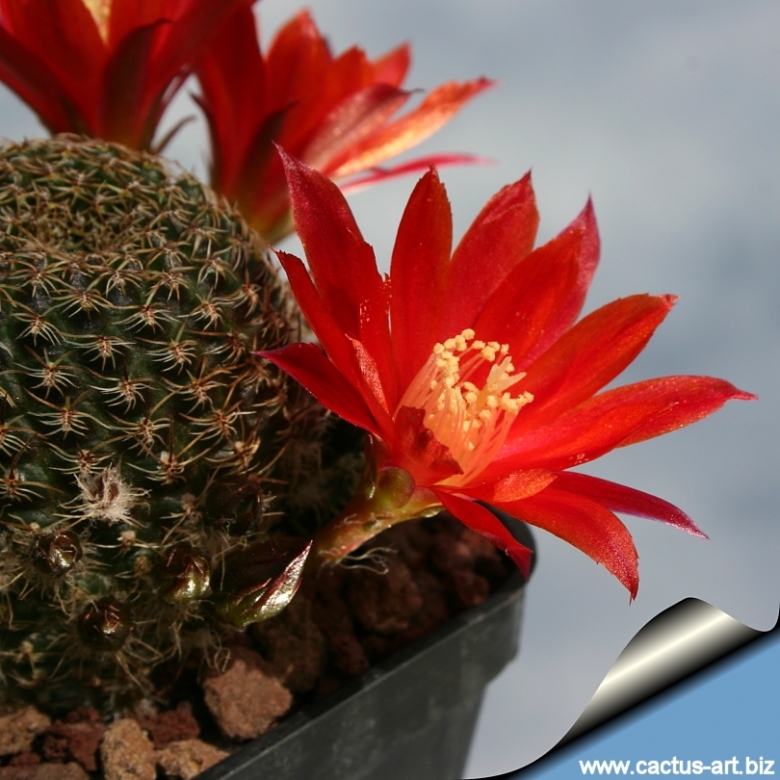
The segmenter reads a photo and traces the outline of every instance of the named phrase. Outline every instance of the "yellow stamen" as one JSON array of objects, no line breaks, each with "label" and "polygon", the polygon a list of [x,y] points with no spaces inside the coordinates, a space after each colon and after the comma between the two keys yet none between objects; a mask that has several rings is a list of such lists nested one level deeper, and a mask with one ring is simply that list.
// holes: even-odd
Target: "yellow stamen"
[{"label": "yellow stamen", "polygon": [[[534,399],[527,391],[513,396],[508,390],[524,378],[524,373],[515,373],[508,345],[475,340],[475,332],[469,328],[460,334],[435,345],[429,358],[410,385],[399,404],[399,408],[403,406],[424,409],[424,423],[440,443],[446,446],[464,472],[443,482],[449,485],[462,485],[471,480],[488,465],[506,440],[513,422],[521,408]],[[470,380],[485,363],[491,364],[483,387],[478,387]]]},{"label": "yellow stamen", "polygon": [[84,4],[94,19],[100,35],[104,42],[108,42],[108,30],[111,4],[112,0],[83,0]]}]

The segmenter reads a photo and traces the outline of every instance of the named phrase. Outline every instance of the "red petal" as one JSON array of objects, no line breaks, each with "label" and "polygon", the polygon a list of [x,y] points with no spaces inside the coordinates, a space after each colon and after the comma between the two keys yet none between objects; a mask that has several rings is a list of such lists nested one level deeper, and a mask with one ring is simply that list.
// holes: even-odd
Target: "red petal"
[{"label": "red petal", "polygon": [[320,349],[312,344],[298,343],[274,350],[255,353],[274,363],[303,385],[326,407],[354,425],[381,437],[382,433],[363,399],[354,387],[324,355]]},{"label": "red petal", "polygon": [[321,299],[302,261],[293,255],[278,250],[276,254],[287,276],[296,299],[308,323],[330,359],[345,376],[350,376],[353,365],[352,352],[350,345],[343,331]]},{"label": "red petal", "polygon": [[445,509],[473,531],[486,538],[510,557],[526,579],[530,577],[530,567],[532,555],[532,551],[517,541],[510,532],[493,513],[473,501],[453,494],[441,489],[432,490],[438,497]]},{"label": "red petal", "polygon": [[430,487],[436,483],[463,472],[448,450],[448,448],[436,440],[433,433],[423,424],[424,410],[401,406],[395,417],[395,437],[393,442],[388,442],[393,456],[393,464],[411,473],[417,485],[423,487]]},{"label": "red petal", "polygon": [[208,118],[212,139],[212,185],[229,198],[233,198],[234,181],[243,169],[242,163],[251,139],[257,136],[257,127],[267,122],[265,87],[265,66],[259,47],[254,13],[249,5],[241,5],[221,26],[211,40],[204,56],[200,62],[197,73],[202,92],[202,98],[197,99]]},{"label": "red petal", "polygon": [[688,515],[677,507],[657,497],[626,486],[584,474],[569,472],[559,472],[555,481],[555,489],[582,496],[593,500],[613,511],[661,521],[699,537],[708,538],[698,528]]},{"label": "red petal", "polygon": [[351,193],[378,182],[383,181],[412,173],[424,172],[432,167],[439,168],[450,165],[477,164],[488,164],[492,163],[490,159],[468,154],[437,154],[414,159],[397,165],[372,168],[369,172],[356,176],[345,182],[339,182],[342,192]]},{"label": "red petal", "polygon": [[398,231],[392,257],[390,278],[392,286],[390,308],[395,359],[399,374],[399,387],[406,388],[427,359],[435,342],[438,308],[446,281],[450,258],[452,235],[452,221],[450,205],[444,188],[435,170],[430,170],[417,184],[405,209]]},{"label": "red petal", "polygon": [[[147,88],[150,94],[157,96],[162,94],[176,77],[184,70],[191,71],[203,55],[211,37],[234,10],[247,5],[247,0],[191,0],[183,4],[182,12],[174,15],[173,21],[161,29],[159,44],[148,68]],[[158,19],[172,18],[162,14]]]},{"label": "red petal", "polygon": [[509,473],[492,482],[466,486],[462,491],[470,497],[492,504],[511,502],[527,498],[541,491],[554,481],[557,477],[556,473],[543,469],[530,469]]},{"label": "red petal", "polygon": [[389,288],[377,270],[373,250],[364,240],[343,195],[335,184],[318,172],[293,159],[280,150],[285,167],[297,232],[304,247],[311,272],[323,304],[346,334],[362,343],[375,360],[382,374],[383,385],[387,388],[395,388],[395,371],[389,329]]},{"label": "red petal", "polygon": [[638,556],[630,534],[623,524],[610,510],[598,503],[587,498],[558,490],[555,482],[553,486],[523,501],[497,505],[502,510],[524,521],[550,532],[581,550],[599,564],[603,565],[629,590],[632,599],[636,597],[639,582],[638,571]]},{"label": "red petal", "polygon": [[407,74],[410,65],[411,57],[409,45],[405,44],[389,52],[374,61],[372,65],[374,72],[373,77],[376,82],[383,82],[396,86],[400,86]]},{"label": "red petal", "polygon": [[299,156],[302,161],[329,176],[333,176],[338,167],[334,162],[349,154],[353,148],[385,124],[393,113],[400,109],[408,99],[409,93],[402,91],[390,84],[379,83],[370,85],[343,99],[324,117],[307,145],[301,149]]},{"label": "red petal", "polygon": [[[640,391],[633,394],[636,401],[641,397],[660,406],[664,399],[668,399],[668,404],[665,410],[646,422],[621,442],[621,446],[628,446],[681,428],[696,422],[715,412],[729,400],[756,400],[758,396],[738,389],[725,380],[708,377],[686,376],[676,376],[646,381],[633,386]],[[624,388],[619,388],[615,393]]]},{"label": "red petal", "polygon": [[557,316],[552,319],[532,350],[526,357],[526,362],[531,361],[541,354],[565,332],[577,318],[581,310],[598,263],[600,248],[600,241],[592,203],[589,199],[582,213],[559,235],[562,237],[570,233],[581,234],[581,240],[578,261],[579,270],[576,284],[565,301],[561,301]]},{"label": "red petal", "polygon": [[438,337],[441,341],[456,335],[472,325],[487,301],[505,280],[510,271],[532,250],[539,219],[529,173],[528,174],[519,181],[504,188],[489,200],[460,242],[453,256],[448,286],[442,297],[447,307],[441,319]]},{"label": "red petal", "polygon": [[697,421],[718,409],[728,400],[748,400],[755,397],[739,390],[726,381],[708,377],[690,377],[682,376],[650,380],[610,390],[582,404],[544,427],[525,433],[506,446],[484,474],[486,480],[495,473],[499,475],[510,470],[535,467],[562,470],[594,459],[619,446],[624,446],[672,431]]},{"label": "red petal", "polygon": [[159,106],[154,101],[155,96],[150,94],[145,83],[148,62],[161,21],[151,25],[134,30],[123,39],[107,61],[102,81],[100,128],[100,136],[121,142],[132,148],[148,148],[154,133]]},{"label": "red petal", "polygon": [[85,118],[80,118],[75,107],[71,101],[66,88],[52,72],[44,62],[0,26],[0,79],[35,111],[45,126],[54,134],[62,132],[87,132],[87,122]]},{"label": "red petal", "polygon": [[518,418],[512,437],[547,423],[593,395],[623,371],[641,351],[670,310],[675,300],[673,296],[651,296],[643,294],[613,301],[587,316],[568,331],[542,356],[526,368],[527,375],[520,386],[534,396],[534,401],[526,407]]},{"label": "red petal", "polygon": [[480,79],[463,83],[451,82],[443,85],[432,91],[416,109],[392,123],[380,129],[351,150],[341,163],[334,160],[332,164],[339,166],[332,171],[333,177],[344,177],[371,167],[415,145],[433,133],[448,121],[468,100],[492,85],[488,79]]},{"label": "red petal", "polygon": [[474,325],[474,329],[481,340],[508,344],[513,363],[518,370],[524,368],[527,362],[526,356],[546,334],[551,323],[557,318],[562,302],[568,298],[577,281],[579,271],[578,262],[582,237],[574,232],[553,240],[533,251],[518,263],[485,304]]}]

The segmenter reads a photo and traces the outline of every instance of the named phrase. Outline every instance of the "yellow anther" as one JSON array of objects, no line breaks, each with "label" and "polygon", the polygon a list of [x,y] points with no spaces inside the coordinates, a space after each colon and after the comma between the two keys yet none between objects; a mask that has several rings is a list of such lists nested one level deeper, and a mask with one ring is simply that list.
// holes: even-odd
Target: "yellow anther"
[{"label": "yellow anther", "polygon": [[[506,344],[476,340],[473,329],[466,329],[458,335],[434,345],[431,356],[407,389],[398,406],[422,409],[425,413],[424,423],[440,443],[446,446],[463,471],[460,475],[444,480],[445,484],[459,485],[467,483],[486,467],[505,442],[514,419],[521,408],[532,400],[530,393],[521,393],[513,398],[508,390],[523,379],[525,373],[516,373]],[[479,387],[473,380],[479,375]],[[496,362],[498,354],[502,360]]]}]

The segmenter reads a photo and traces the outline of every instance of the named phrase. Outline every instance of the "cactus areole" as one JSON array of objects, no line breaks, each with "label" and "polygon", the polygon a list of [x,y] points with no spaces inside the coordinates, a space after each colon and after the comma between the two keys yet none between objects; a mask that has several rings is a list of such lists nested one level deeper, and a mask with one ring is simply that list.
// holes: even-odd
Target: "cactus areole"
[{"label": "cactus areole", "polygon": [[[230,608],[253,583],[241,582],[242,594],[227,593],[231,557],[263,543],[267,516],[277,511],[285,483],[277,474],[297,411],[280,372],[251,353],[280,347],[294,339],[290,299],[264,253],[260,239],[229,206],[192,177],[172,171],[157,158],[103,142],[58,138],[0,147],[0,688],[52,690],[58,680],[76,680],[102,691],[144,689],[154,666],[194,646],[218,645],[222,623],[247,623],[246,610],[233,617]],[[263,618],[261,604],[250,617]]]}]

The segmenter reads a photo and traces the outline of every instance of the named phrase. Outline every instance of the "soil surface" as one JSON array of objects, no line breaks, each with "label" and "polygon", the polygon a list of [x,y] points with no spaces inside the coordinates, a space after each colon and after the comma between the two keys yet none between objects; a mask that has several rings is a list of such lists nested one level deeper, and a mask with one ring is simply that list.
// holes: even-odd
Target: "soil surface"
[{"label": "soil surface", "polygon": [[105,721],[93,708],[81,707],[56,720],[30,706],[0,714],[0,780],[190,780],[246,741],[261,735],[298,708],[325,697],[381,659],[416,640],[457,613],[482,602],[512,574],[512,564],[493,545],[450,518],[440,517],[402,524],[374,538],[370,552],[346,565],[327,569],[305,582],[289,607],[277,617],[249,628],[242,644],[230,648],[219,667],[200,674],[190,668],[174,680],[162,670],[158,696],[112,722]]}]

